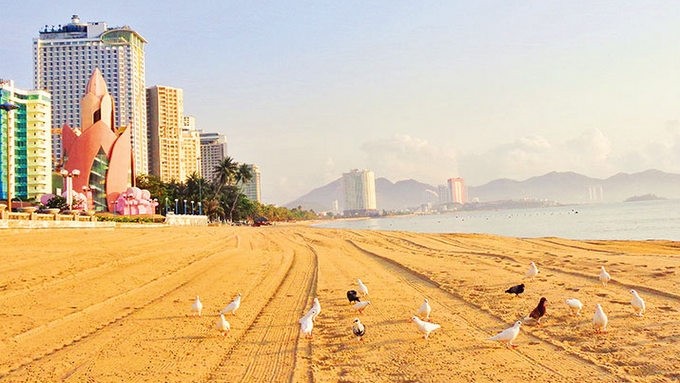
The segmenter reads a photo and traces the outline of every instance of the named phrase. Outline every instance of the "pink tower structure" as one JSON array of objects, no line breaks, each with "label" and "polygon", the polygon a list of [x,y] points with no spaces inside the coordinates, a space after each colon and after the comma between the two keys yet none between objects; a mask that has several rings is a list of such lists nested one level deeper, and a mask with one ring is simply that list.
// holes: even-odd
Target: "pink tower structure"
[{"label": "pink tower structure", "polygon": [[79,174],[72,178],[73,191],[91,190],[94,209],[98,211],[112,211],[120,195],[130,187],[133,175],[130,130],[125,127],[115,128],[114,121],[114,100],[108,92],[102,75],[97,67],[93,72],[88,82],[85,95],[81,101],[81,121],[80,128],[72,128],[65,124],[62,130],[62,139],[64,154],[64,163],[63,168],[70,174]]}]

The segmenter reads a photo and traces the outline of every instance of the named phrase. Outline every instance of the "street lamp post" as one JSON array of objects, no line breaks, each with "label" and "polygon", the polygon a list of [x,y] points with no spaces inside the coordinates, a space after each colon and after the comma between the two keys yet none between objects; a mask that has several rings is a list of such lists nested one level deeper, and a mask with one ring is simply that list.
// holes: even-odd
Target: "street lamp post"
[{"label": "street lamp post", "polygon": [[192,208],[191,209],[191,214],[193,215],[195,214],[194,209],[194,201],[192,200],[191,202],[190,200]]},{"label": "street lamp post", "polygon": [[169,199],[166,195],[165,200],[165,207],[166,217],[168,213],[168,199]]},{"label": "street lamp post", "polygon": [[11,146],[12,136],[11,132],[12,130],[12,126],[10,122],[10,115],[12,110],[18,109],[18,106],[8,102],[6,103],[0,104],[0,108],[6,112],[7,118],[7,151],[6,155],[7,159],[7,201],[9,212],[13,211],[12,210],[12,195],[13,189],[10,187],[11,183],[11,167],[13,159],[11,155],[10,144]]},{"label": "street lamp post", "polygon": [[188,214],[187,213],[187,200],[185,199],[183,200],[184,204],[184,215]]},{"label": "street lamp post", "polygon": [[[124,197],[125,202],[125,206],[127,206],[128,210],[128,214],[126,215],[132,215],[132,210],[131,210],[133,203],[134,196],[131,194],[124,194],[123,199]],[[124,212],[125,214],[125,209]]]},{"label": "street lamp post", "polygon": [[175,202],[175,214],[178,214],[178,201],[179,201],[176,197]]},{"label": "street lamp post", "polygon": [[77,169],[73,169],[71,172],[66,169],[62,169],[60,173],[65,180],[66,196],[67,202],[69,206],[69,211],[73,210],[72,209],[73,196],[72,191],[73,186],[72,177],[78,177],[81,172]]},{"label": "street lamp post", "polygon": [[198,202],[199,215],[202,215],[202,203],[203,202],[199,201]]}]

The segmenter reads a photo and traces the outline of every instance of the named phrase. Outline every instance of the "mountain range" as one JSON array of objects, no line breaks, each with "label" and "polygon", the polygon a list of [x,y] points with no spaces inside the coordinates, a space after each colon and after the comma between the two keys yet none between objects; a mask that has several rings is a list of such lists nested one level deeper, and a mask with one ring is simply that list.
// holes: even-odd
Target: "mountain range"
[{"label": "mountain range", "polygon": [[[621,202],[631,197],[650,194],[663,198],[680,198],[680,174],[668,173],[653,169],[637,173],[620,173],[604,179],[594,178],[571,172],[553,172],[521,181],[506,179],[497,179],[480,186],[468,186],[468,201],[491,202],[496,201],[529,199],[548,200],[566,204],[602,202]],[[394,183],[385,178],[376,178],[376,196],[378,210],[397,210],[414,208],[426,203],[437,204],[439,200],[437,187],[411,179],[399,181]],[[291,208],[300,206],[305,209],[312,209],[316,211],[331,211],[334,201],[338,201],[340,210],[343,210],[342,179],[338,179],[313,190],[284,206]]]}]

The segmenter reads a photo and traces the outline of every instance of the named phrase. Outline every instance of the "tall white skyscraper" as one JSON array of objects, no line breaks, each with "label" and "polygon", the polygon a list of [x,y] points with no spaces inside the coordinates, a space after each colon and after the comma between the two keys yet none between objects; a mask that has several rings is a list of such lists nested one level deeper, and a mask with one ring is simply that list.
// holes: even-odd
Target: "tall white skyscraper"
[{"label": "tall white skyscraper", "polygon": [[343,173],[342,182],[343,186],[345,203],[344,210],[344,215],[365,215],[370,214],[376,210],[377,206],[376,201],[375,178],[374,173],[369,170],[362,170],[354,169],[347,173]]},{"label": "tall white skyscraper", "polygon": [[213,180],[215,176],[214,168],[227,156],[227,140],[225,136],[217,133],[201,132],[200,137],[201,164],[202,174],[203,178],[207,180]]},{"label": "tall white skyscraper", "polygon": [[131,128],[131,136],[135,174],[148,174],[147,120],[146,109],[145,60],[144,48],[146,41],[141,35],[127,26],[110,28],[103,22],[81,22],[77,15],[73,15],[69,24],[55,28],[46,25],[39,33],[39,37],[33,40],[34,72],[34,88],[50,91],[52,95],[52,141],[54,167],[62,165],[61,128],[66,123],[73,127],[79,126],[80,108],[80,101],[83,96],[90,76],[95,68],[99,68],[115,103],[114,126]]}]

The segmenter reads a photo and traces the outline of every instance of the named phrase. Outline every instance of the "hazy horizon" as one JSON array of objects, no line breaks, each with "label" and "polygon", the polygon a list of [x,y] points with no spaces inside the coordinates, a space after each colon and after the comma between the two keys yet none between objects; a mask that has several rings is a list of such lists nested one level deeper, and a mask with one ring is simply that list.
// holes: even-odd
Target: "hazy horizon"
[{"label": "hazy horizon", "polygon": [[146,38],[146,86],[167,85],[184,89],[184,114],[195,116],[198,129],[227,135],[229,155],[239,162],[256,163],[262,171],[262,202],[282,205],[334,180],[352,168],[367,168],[392,181],[411,179],[436,185],[455,175],[465,178],[468,185],[480,185],[498,178],[524,179],[554,171],[573,171],[590,177],[605,178],[620,172],[632,173],[652,169],[680,174],[680,52],[674,38],[680,34],[680,3],[645,1],[562,2],[463,1],[440,4],[384,1],[328,3],[288,2],[165,2],[162,6],[125,0],[109,6],[82,1],[52,2],[31,0],[30,7],[14,1],[3,6],[4,41],[0,46],[0,78],[13,79],[20,88],[32,88],[32,40],[45,25],[67,24],[74,13],[83,21],[105,21],[111,26],[128,25]]}]

